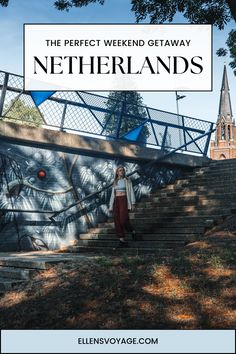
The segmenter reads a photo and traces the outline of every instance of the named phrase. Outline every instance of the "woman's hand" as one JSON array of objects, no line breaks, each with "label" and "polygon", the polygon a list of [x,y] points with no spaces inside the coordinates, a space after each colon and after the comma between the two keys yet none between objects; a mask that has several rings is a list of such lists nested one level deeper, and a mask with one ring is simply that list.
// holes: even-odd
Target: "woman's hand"
[{"label": "woman's hand", "polygon": [[134,203],[131,208],[131,211],[134,211],[136,207],[136,205]]}]

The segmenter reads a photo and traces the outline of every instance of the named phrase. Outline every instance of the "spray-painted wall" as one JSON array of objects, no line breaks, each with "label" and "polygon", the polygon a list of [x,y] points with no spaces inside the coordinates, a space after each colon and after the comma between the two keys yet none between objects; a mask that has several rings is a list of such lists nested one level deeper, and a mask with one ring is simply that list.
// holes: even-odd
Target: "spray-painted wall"
[{"label": "spray-painted wall", "polygon": [[[163,185],[174,181],[183,171],[180,167],[176,166],[159,165],[151,168],[145,168],[146,162],[134,162],[119,158],[107,159],[96,156],[87,156],[71,154],[43,149],[21,146],[2,142],[0,149],[0,209],[9,209],[38,210],[44,211],[48,210],[57,211],[109,184],[114,179],[114,171],[117,165],[124,164],[127,173],[131,172],[138,167],[142,167],[142,174],[134,173],[132,179],[137,200]],[[0,251],[43,249],[56,249],[71,242],[79,237],[80,233],[86,231],[88,227],[95,226],[98,222],[105,221],[109,215],[108,204],[111,190],[109,189],[88,200],[81,205],[76,206],[62,213],[55,218],[56,222],[52,222],[49,218],[50,214],[0,211]]]}]

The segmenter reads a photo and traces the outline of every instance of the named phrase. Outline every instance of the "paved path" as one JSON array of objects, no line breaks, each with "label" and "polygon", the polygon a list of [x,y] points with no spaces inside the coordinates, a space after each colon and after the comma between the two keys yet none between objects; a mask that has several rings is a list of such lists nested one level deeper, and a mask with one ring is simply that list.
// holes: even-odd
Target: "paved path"
[{"label": "paved path", "polygon": [[78,260],[79,261],[84,259],[93,258],[98,258],[96,257],[98,256],[89,254],[69,253],[60,253],[56,251],[34,251],[30,252],[26,251],[28,252],[0,252],[0,260],[16,260],[41,261],[47,262],[62,261],[74,261]]}]

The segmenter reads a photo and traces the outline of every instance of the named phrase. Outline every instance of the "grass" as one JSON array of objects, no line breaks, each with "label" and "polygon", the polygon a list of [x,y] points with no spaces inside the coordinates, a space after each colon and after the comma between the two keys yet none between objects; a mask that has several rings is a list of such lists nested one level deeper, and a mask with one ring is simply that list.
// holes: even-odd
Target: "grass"
[{"label": "grass", "polygon": [[235,265],[236,247],[235,235],[222,232],[215,235],[209,235],[200,241],[188,245],[181,251],[175,251],[167,256],[162,255],[130,256],[102,256],[97,258],[68,263],[62,263],[38,274],[29,282],[8,293],[4,294],[0,297],[0,327],[11,329],[181,329],[233,329],[236,325],[236,269]]}]

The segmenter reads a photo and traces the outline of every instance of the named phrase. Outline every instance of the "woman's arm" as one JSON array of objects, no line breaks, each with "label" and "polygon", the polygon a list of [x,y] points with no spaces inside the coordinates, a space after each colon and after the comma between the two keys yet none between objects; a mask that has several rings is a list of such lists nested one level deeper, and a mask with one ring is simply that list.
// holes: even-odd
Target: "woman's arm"
[{"label": "woman's arm", "polygon": [[115,195],[114,188],[113,186],[112,189],[109,205],[109,211],[112,211],[113,209],[114,199]]},{"label": "woman's arm", "polygon": [[133,188],[132,182],[133,181],[129,180],[130,186],[130,199],[132,206],[135,205],[136,201],[136,200]]}]

